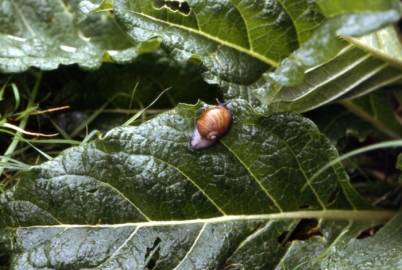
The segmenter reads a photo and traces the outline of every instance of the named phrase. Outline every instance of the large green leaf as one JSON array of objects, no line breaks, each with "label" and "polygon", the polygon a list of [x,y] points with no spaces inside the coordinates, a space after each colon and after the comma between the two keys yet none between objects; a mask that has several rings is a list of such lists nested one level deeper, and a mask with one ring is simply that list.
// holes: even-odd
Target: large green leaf
[{"label": "large green leaf", "polygon": [[[201,106],[181,106],[137,127],[116,128],[110,131],[104,139],[88,145],[68,150],[57,158],[33,169],[19,184],[12,196],[12,204],[21,204],[45,214],[43,217],[53,216],[51,220],[66,223],[115,223],[127,221],[204,218],[218,215],[253,214],[297,210],[301,207],[311,209],[323,209],[342,205],[350,209],[353,195],[347,183],[347,176],[339,164],[326,172],[319,178],[310,183],[309,178],[320,168],[336,156],[336,151],[310,121],[297,115],[286,114],[264,117],[254,113],[247,103],[239,100],[229,103],[236,117],[230,133],[216,147],[203,151],[195,151],[189,148],[189,141],[194,126],[193,120]],[[4,226],[8,224],[19,224],[19,216],[30,224],[29,219],[33,217],[29,212],[18,211],[0,221]],[[340,189],[344,189],[345,200],[338,201]],[[14,206],[10,205],[2,210],[14,212]]]},{"label": "large green leaf", "polygon": [[[261,110],[278,111],[305,111],[334,100],[352,91],[364,92],[372,90],[374,82],[382,86],[400,80],[400,71],[390,67],[388,63],[392,57],[388,57],[385,64],[383,55],[392,50],[377,46],[366,39],[356,39],[340,40],[337,36],[360,36],[398,20],[401,13],[401,5],[399,1],[375,1],[375,4],[366,5],[364,1],[347,2],[343,1],[281,1],[156,1],[114,0],[114,12],[130,36],[137,41],[143,41],[156,36],[161,37],[164,49],[179,59],[187,58],[195,55],[201,59],[208,70],[206,77],[209,82],[218,83],[226,89],[226,97],[231,98],[243,97],[255,105],[262,103]],[[395,44],[399,41],[396,35],[380,35],[384,41],[380,44]],[[365,51],[374,47],[380,53],[371,55]],[[358,42],[364,45],[356,49],[353,45]],[[274,72],[269,71],[277,66]],[[302,85],[304,75],[306,79]]]},{"label": "large green leaf", "polygon": [[79,12],[79,0],[71,0],[67,1],[57,0],[29,1],[17,0],[0,0],[0,72],[21,72],[32,66],[45,70],[55,69],[60,65],[77,64],[88,69],[98,68],[103,61],[111,61],[126,62],[134,58],[140,53],[158,50],[158,40],[141,45],[137,45],[129,40],[111,16],[105,13],[85,16]]},{"label": "large green leaf", "polygon": [[[76,269],[88,268],[103,269],[153,269],[232,269],[243,264],[244,269],[291,268],[308,264],[313,268],[327,260],[334,247],[342,247],[351,241],[364,230],[390,217],[392,212],[359,210],[367,207],[349,185],[347,176],[339,164],[322,174],[318,179],[310,180],[311,176],[330,160],[337,157],[336,150],[309,120],[297,115],[278,114],[268,117],[257,114],[243,100],[234,100],[228,105],[234,112],[234,122],[230,131],[219,144],[207,150],[195,151],[188,147],[196,115],[203,105],[182,105],[139,126],[114,128],[102,139],[90,144],[72,148],[53,160],[32,168],[20,181],[14,190],[4,193],[0,198],[0,256],[11,257],[11,269],[37,269],[42,267]],[[303,218],[329,220],[319,222],[319,235],[309,237],[308,232],[305,241],[297,241]],[[335,222],[330,219],[342,219]]]},{"label": "large green leaf", "polygon": [[[274,111],[303,111],[310,110],[332,101],[354,97],[361,96],[391,84],[400,83],[402,79],[400,68],[402,63],[398,54],[400,41],[395,27],[388,27],[371,34],[358,38],[343,37],[343,39],[333,39],[330,48],[326,41],[331,39],[330,35],[332,26],[328,21],[310,41],[312,45],[308,43],[291,55],[289,59],[285,59],[280,67],[275,72],[270,73],[253,87],[251,91],[255,91],[258,97],[265,105],[265,110]],[[336,18],[344,22],[346,17]],[[300,82],[304,74],[304,83]],[[311,46],[317,46],[315,51]],[[324,41],[319,40],[324,37]]]},{"label": "large green leaf", "polygon": [[[359,240],[355,238],[365,229],[370,228],[370,223],[360,221],[324,221],[318,225],[322,235],[313,236],[305,240],[291,239],[296,223],[291,217],[279,214],[253,217],[238,216],[192,220],[182,222],[176,221],[136,223],[129,223],[114,225],[68,225],[23,227],[8,231],[9,238],[2,237],[0,244],[11,247],[15,251],[10,269],[72,269],[199,269],[355,269],[399,269],[401,265],[401,214],[391,221],[373,237]],[[345,211],[338,213],[346,220],[358,215]],[[304,214],[308,217],[320,218],[320,213],[313,215]],[[368,217],[374,213],[365,212],[361,217]]]}]

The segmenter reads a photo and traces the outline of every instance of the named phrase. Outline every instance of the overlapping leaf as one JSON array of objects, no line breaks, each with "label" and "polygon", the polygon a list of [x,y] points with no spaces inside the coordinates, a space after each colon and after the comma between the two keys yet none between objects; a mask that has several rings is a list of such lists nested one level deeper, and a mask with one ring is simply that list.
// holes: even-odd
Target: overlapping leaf
[{"label": "overlapping leaf", "polygon": [[[228,104],[234,113],[233,127],[219,144],[205,151],[194,151],[188,147],[197,112],[202,107],[183,105],[140,126],[113,129],[102,140],[68,150],[54,160],[32,168],[14,189],[0,195],[0,263],[11,269],[255,269],[396,269],[401,266],[398,228],[400,217],[396,218],[373,237],[361,240],[355,239],[365,230],[389,218],[393,214],[386,211],[362,211],[366,206],[350,186],[344,170],[337,164],[312,181],[311,176],[338,153],[310,121],[293,114],[275,114],[269,117],[256,114],[246,102],[234,99]],[[396,20],[399,15],[399,1],[379,1],[363,6],[361,1],[336,1],[339,5],[332,5],[330,1],[317,1],[322,13],[329,18],[324,20],[315,3],[310,1],[152,1],[117,0],[115,4],[116,15],[138,42],[148,41],[157,49],[161,38],[163,49],[180,60],[200,58],[209,71],[209,79],[226,86],[228,97],[242,97],[255,102],[257,98],[270,105],[270,111],[306,110],[344,96],[360,95],[399,80],[399,71],[390,67],[386,55],[374,53],[378,59],[361,51],[368,39],[334,40],[335,34],[362,34]],[[42,51],[33,58],[22,57],[12,64],[12,72],[32,65],[42,68],[55,68],[58,64],[80,63],[87,67],[99,66],[104,51],[109,49],[102,40],[96,50],[96,63],[87,61],[88,55],[72,58],[39,58],[50,52],[49,47]],[[299,81],[307,67],[311,67],[305,77],[312,85],[285,86]],[[300,229],[307,220],[314,225],[300,235]],[[65,3],[56,1],[50,5],[51,13]],[[72,50],[72,46],[63,44],[51,48]],[[133,50],[122,46],[123,60],[130,60],[124,54]],[[26,42],[18,36],[10,35],[3,38]],[[5,8],[19,4],[3,0]],[[280,67],[273,73],[267,73],[282,60]],[[124,38],[120,44],[132,44]],[[370,250],[370,245],[376,245],[376,251]],[[367,50],[373,53],[374,44]],[[122,33],[114,29],[117,36]]]},{"label": "overlapping leaf", "polygon": [[344,47],[337,56],[321,66],[307,71],[304,83],[297,86],[281,88],[277,95],[272,98],[271,110],[276,111],[290,110],[299,111],[303,111],[314,108],[334,100],[354,98],[368,94],[385,86],[392,84],[400,83],[402,78],[400,69],[401,63],[398,53],[400,44],[397,31],[394,27],[388,27],[371,34],[358,38],[345,38],[350,43],[338,41],[340,44],[343,43]]},{"label": "overlapping leaf", "polygon": [[[64,268],[73,269],[196,269],[343,269],[397,269],[401,267],[400,248],[401,235],[400,231],[401,217],[400,215],[390,222],[374,236],[360,240],[355,238],[365,229],[370,228],[370,223],[349,221],[341,222],[323,222],[318,226],[324,236],[314,236],[306,240],[295,240],[288,242],[281,240],[281,236],[288,231],[294,230],[296,221],[274,218],[268,221],[260,218],[245,220],[230,218],[195,220],[187,222],[157,222],[94,226],[85,225],[79,226],[64,225],[48,227],[41,226],[21,228],[9,233],[15,237],[13,244],[16,251],[11,269],[39,269],[45,267],[56,269]],[[4,238],[0,244],[8,245],[12,243]]]},{"label": "overlapping leaf", "polygon": [[[318,1],[318,5],[311,1],[183,1],[155,1],[117,0],[114,4],[114,12],[132,38],[137,41],[143,41],[156,36],[161,37],[164,47],[178,58],[187,58],[193,55],[199,56],[209,71],[206,76],[208,80],[224,86],[228,98],[244,98],[256,105],[262,102],[261,110],[266,111],[305,111],[337,99],[354,90],[359,93],[372,91],[377,88],[400,80],[400,71],[390,67],[388,62],[384,62],[354,46],[337,38],[337,36],[362,35],[396,21],[400,17],[401,11],[400,1],[376,1],[376,4],[364,5],[364,1],[344,2]],[[380,44],[395,44],[399,41],[396,36],[378,34],[384,41]],[[386,55],[386,48],[367,42],[367,37],[360,40],[366,48],[375,48]],[[270,67],[279,67],[273,72],[269,71]],[[327,18],[323,19],[320,9]],[[304,74],[307,78],[302,85]]]},{"label": "overlapping leaf", "polygon": [[88,69],[94,69],[99,67],[103,61],[127,62],[143,52],[154,51],[159,48],[158,43],[152,42],[138,46],[126,37],[112,17],[105,13],[86,16],[80,13],[78,6],[80,1],[76,0],[66,1],[59,0],[41,1],[30,1],[0,0],[0,22],[2,26],[0,30],[0,72],[21,72],[33,66],[45,70],[55,69],[60,65],[77,64]]},{"label": "overlapping leaf", "polygon": [[[351,2],[339,1],[299,1],[170,1],[158,0],[150,1],[122,0],[114,1],[114,12],[130,36],[135,40],[134,44],[152,39],[151,43],[136,48],[108,13],[94,14],[88,17],[79,16],[78,1],[27,4],[22,2],[3,0],[1,4],[5,13],[3,25],[1,63],[3,72],[14,72],[24,70],[31,66],[47,69],[54,69],[60,64],[70,64],[77,63],[86,68],[96,68],[104,61],[128,62],[139,53],[158,49],[158,40],[152,38],[161,37],[164,50],[180,61],[200,58],[208,71],[206,77],[209,82],[218,83],[224,88],[227,98],[244,98],[256,106],[262,104],[261,111],[306,111],[346,95],[362,94],[400,80],[400,72],[389,64],[400,65],[398,58],[389,57],[399,43],[394,29],[390,28],[373,36],[360,39],[348,38],[347,43],[337,39],[336,35],[361,35],[396,21],[400,15],[400,3],[396,0],[377,1],[373,4],[367,5],[360,1]],[[81,10],[86,6],[93,1],[81,1]],[[306,80],[299,86],[292,86],[302,82],[307,69]],[[377,52],[372,55],[364,51]],[[277,66],[275,73],[270,71]],[[360,48],[353,48],[350,43]]]}]

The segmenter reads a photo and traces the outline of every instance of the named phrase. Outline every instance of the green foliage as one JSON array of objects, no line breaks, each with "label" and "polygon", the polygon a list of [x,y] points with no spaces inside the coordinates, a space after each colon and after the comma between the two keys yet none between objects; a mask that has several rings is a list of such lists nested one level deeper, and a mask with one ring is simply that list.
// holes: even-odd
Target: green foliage
[{"label": "green foliage", "polygon": [[[32,66],[47,70],[54,69],[59,65],[77,63],[84,67],[93,69],[99,67],[102,61],[126,63],[141,54],[158,51],[159,46],[172,57],[179,61],[201,61],[207,71],[204,75],[208,82],[221,84],[227,98],[244,98],[263,111],[306,111],[351,93],[372,91],[373,84],[384,86],[401,79],[400,74],[383,61],[392,62],[400,66],[400,45],[394,29],[390,27],[377,33],[375,37],[353,38],[349,36],[360,36],[399,20],[401,12],[400,2],[396,0],[383,0],[367,6],[363,0],[350,2],[340,1],[290,1],[194,1],[184,2],[175,10],[175,1],[129,1],[117,0],[112,3],[104,0],[98,9],[104,12],[86,14],[98,6],[90,1],[52,1],[50,5],[36,3],[34,7],[21,2],[3,1],[6,27],[2,36],[3,51],[1,61],[4,72],[17,72]],[[128,39],[117,23],[121,25],[132,39]],[[118,21],[106,11],[112,9]],[[343,36],[347,41],[336,39],[337,34]],[[61,28],[66,35],[55,35]],[[296,87],[305,78],[307,83]],[[271,67],[278,67],[273,73]]]},{"label": "green foliage", "polygon": [[[398,158],[396,165],[397,169],[401,170],[402,172],[402,155],[399,155]],[[402,183],[402,175],[400,178],[400,182]]]},{"label": "green foliage", "polygon": [[[342,2],[341,6],[332,5],[325,1],[320,2],[319,7],[332,15],[339,12],[343,14],[326,19],[320,14],[318,6],[312,1],[299,1],[296,5],[291,1],[231,1],[219,2],[189,1],[189,14],[175,11],[165,5],[155,10],[153,2],[115,0],[113,5],[116,16],[122,22],[130,36],[137,42],[145,41],[155,36],[161,37],[163,46],[178,59],[187,59],[195,55],[200,58],[208,70],[207,79],[211,82],[217,82],[226,88],[226,96],[231,98],[242,97],[253,103],[266,104],[259,109],[266,111],[305,111],[329,102],[346,94],[351,91],[367,91],[365,86],[373,80],[388,78],[393,69],[363,50],[355,48],[350,43],[334,38],[338,35],[346,36],[355,35],[360,36],[400,19],[401,7],[399,1],[377,1],[377,5],[365,6]],[[306,75],[306,84],[294,86],[302,81]],[[358,6],[360,13],[347,13],[355,10]],[[371,47],[369,43],[361,41],[364,46]],[[278,67],[274,72],[270,72],[270,67]],[[268,23],[270,31],[264,31]],[[308,14],[307,19],[299,14]],[[223,32],[217,29],[228,29]],[[210,14],[220,14],[211,17]],[[301,39],[299,33],[304,33]]]},{"label": "green foliage", "polygon": [[[229,103],[235,117],[231,133],[223,139],[221,144],[206,151],[198,152],[190,149],[188,143],[193,127],[192,119],[201,106],[180,105],[173,111],[165,113],[140,126],[113,129],[104,138],[88,145],[69,149],[56,159],[35,167],[19,182],[14,191],[3,194],[0,206],[2,215],[1,228],[14,228],[5,232],[16,241],[11,247],[22,251],[13,262],[14,269],[31,269],[50,264],[54,269],[66,264],[69,268],[96,267],[100,269],[112,269],[121,264],[123,269],[141,269],[152,260],[162,269],[213,269],[224,264],[238,264],[263,269],[268,265],[274,266],[325,263],[330,253],[328,249],[334,239],[329,236],[314,238],[302,244],[281,242],[278,238],[289,231],[295,231],[299,218],[322,217],[351,219],[350,223],[322,224],[321,230],[341,235],[348,241],[373,223],[352,221],[361,219],[377,221],[387,217],[389,212],[348,210],[365,207],[348,183],[347,176],[338,163],[314,181],[308,180],[318,169],[336,157],[336,151],[310,121],[297,115],[282,114],[265,117],[254,113],[246,102],[239,100]],[[56,245],[73,238],[65,253],[57,251]],[[82,260],[82,245],[96,252]],[[316,259],[308,262],[295,258],[312,253]],[[33,236],[40,244],[34,246],[26,245]],[[259,254],[256,261],[248,258],[249,252]],[[300,208],[323,210],[318,212],[300,211]],[[43,255],[43,250],[52,250],[48,257]],[[92,226],[99,223],[117,225]],[[66,224],[83,224],[76,228]],[[268,243],[272,245],[269,250],[265,248]]]},{"label": "green foliage", "polygon": [[[16,187],[11,204],[21,202],[39,214],[54,217],[47,222],[58,221],[64,223],[112,223],[154,220],[168,220],[212,217],[218,215],[233,215],[267,213],[297,210],[301,207],[311,209],[324,209],[346,204],[354,208],[354,194],[347,182],[347,176],[339,165],[323,173],[317,183],[308,181],[310,176],[336,156],[336,151],[310,121],[299,116],[286,114],[266,118],[255,114],[245,102],[239,100],[229,103],[235,116],[231,132],[222,140],[222,144],[205,151],[195,151],[189,148],[189,139],[193,130],[193,120],[201,106],[178,106],[174,111],[163,114],[137,127],[127,127],[112,129],[104,138],[89,145],[70,149],[55,159],[33,169]],[[15,212],[10,203],[6,203],[3,214],[2,226],[14,225],[32,225],[31,219],[43,220],[43,217],[20,211]],[[338,202],[338,193],[342,188],[346,197],[345,202]],[[40,187],[47,182],[46,190]],[[17,216],[21,216],[22,223]]]},{"label": "green foliage", "polygon": [[399,215],[378,232],[374,237],[360,240],[351,240],[365,229],[370,228],[369,224],[362,222],[324,222],[319,225],[323,235],[314,236],[306,241],[294,241],[290,243],[280,238],[282,233],[295,228],[295,222],[291,220],[274,219],[268,222],[258,218],[247,220],[233,217],[204,220],[194,220],[187,222],[165,222],[129,223],[119,226],[110,225],[96,226],[79,226],[59,225],[50,229],[42,226],[22,228],[12,232],[15,237],[15,248],[20,251],[13,261],[13,269],[37,269],[44,265],[53,268],[67,267],[71,269],[89,268],[94,269],[144,269],[152,267],[159,269],[216,269],[220,267],[239,269],[311,269],[398,269],[400,265],[401,239],[391,236],[400,229],[401,216]]},{"label": "green foliage", "polygon": [[60,65],[78,64],[87,69],[94,69],[99,67],[103,61],[128,62],[144,51],[144,47],[154,50],[158,48],[152,42],[145,45],[138,45],[129,40],[117,25],[113,17],[105,13],[85,16],[80,13],[79,6],[79,0],[63,1],[29,1],[1,0],[0,19],[2,27],[0,31],[0,72],[19,72],[27,70],[31,66],[46,70],[56,69]]},{"label": "green foliage", "polygon": [[347,151],[347,145],[351,138],[355,138],[360,142],[364,142],[369,137],[381,137],[381,132],[375,129],[371,124],[339,105],[332,105],[323,107],[315,111],[305,114],[308,118],[312,119],[315,124],[319,127],[320,131],[326,135],[337,148],[339,152]]},{"label": "green foliage", "polygon": [[388,91],[384,91],[380,93],[374,93],[370,95],[360,98],[356,100],[346,101],[343,103],[348,109],[361,117],[371,123],[388,136],[395,139],[401,138],[402,134],[402,128],[401,123],[399,117],[395,108],[401,106],[401,102],[393,98],[394,94],[390,89]]},{"label": "green foliage", "polygon": [[[5,188],[0,189],[0,269],[225,269],[401,269],[401,214],[396,213],[402,201],[400,173],[402,162],[400,152],[402,97],[399,88],[401,84],[402,48],[397,22],[402,14],[401,2],[397,0],[356,1],[336,0],[183,0],[46,0],[40,1],[0,0],[0,72],[14,75],[0,75],[0,174]],[[224,100],[233,114],[233,123],[228,133],[213,147],[198,152],[189,146],[195,123],[206,102],[212,104],[217,97]],[[42,139],[47,134],[59,132],[58,138]],[[77,145],[63,151],[64,144]],[[340,104],[323,107],[332,101]]]}]

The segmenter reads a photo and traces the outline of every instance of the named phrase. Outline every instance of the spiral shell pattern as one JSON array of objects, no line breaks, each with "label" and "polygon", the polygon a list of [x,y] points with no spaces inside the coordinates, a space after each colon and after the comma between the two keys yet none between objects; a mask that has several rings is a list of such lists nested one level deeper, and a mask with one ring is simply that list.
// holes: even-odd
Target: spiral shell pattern
[{"label": "spiral shell pattern", "polygon": [[191,147],[194,149],[203,149],[211,146],[215,144],[222,136],[226,134],[230,127],[232,122],[232,113],[224,104],[220,104],[216,106],[211,106],[204,110],[200,115],[196,123],[196,125],[191,141]]}]

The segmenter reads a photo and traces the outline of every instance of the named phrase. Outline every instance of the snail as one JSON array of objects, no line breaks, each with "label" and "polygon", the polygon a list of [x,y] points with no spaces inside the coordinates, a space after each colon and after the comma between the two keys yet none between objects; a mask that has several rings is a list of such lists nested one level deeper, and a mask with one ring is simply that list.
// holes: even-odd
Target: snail
[{"label": "snail", "polygon": [[218,101],[218,105],[214,106],[208,106],[200,115],[196,122],[196,124],[191,140],[191,148],[196,150],[201,149],[207,148],[215,144],[220,138],[226,134],[230,127],[232,122],[232,112],[227,108],[225,103],[222,103]]}]

